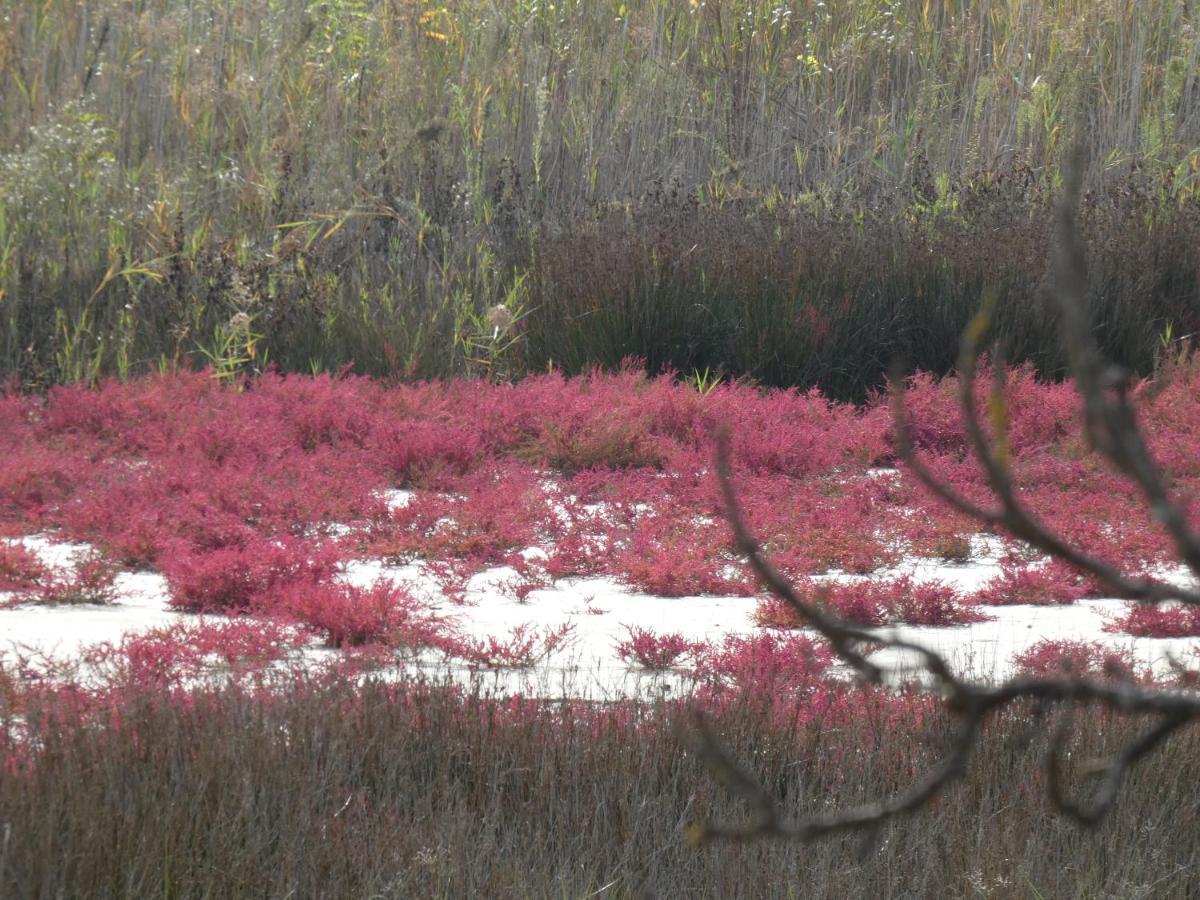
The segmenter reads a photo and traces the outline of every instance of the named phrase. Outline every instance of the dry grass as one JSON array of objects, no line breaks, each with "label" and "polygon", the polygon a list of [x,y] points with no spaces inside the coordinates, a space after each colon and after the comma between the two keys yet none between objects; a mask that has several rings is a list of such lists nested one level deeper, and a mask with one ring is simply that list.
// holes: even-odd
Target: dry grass
[{"label": "dry grass", "polygon": [[[148,697],[104,718],[103,728],[50,726],[34,731],[40,744],[30,763],[11,762],[0,782],[0,816],[6,837],[0,857],[0,887],[6,897],[110,896],[507,897],[639,897],[1188,897],[1198,884],[1193,769],[1200,747],[1193,732],[1172,739],[1153,768],[1135,771],[1112,817],[1094,834],[1046,813],[1036,780],[1024,781],[1046,731],[1024,713],[1000,720],[980,749],[968,781],[919,817],[887,828],[865,847],[858,838],[837,839],[802,848],[784,844],[690,848],[684,827],[701,817],[739,814],[679,739],[679,715],[669,707],[537,707],[409,686],[398,690],[369,685],[362,690],[301,688],[265,702],[235,692],[195,698],[186,706]],[[769,727],[749,714],[726,716],[717,727],[795,814],[895,790],[937,753],[949,734],[945,724],[905,713],[882,719],[877,710],[834,728],[816,721],[793,730]],[[1089,721],[1076,755],[1085,758],[1128,730],[1126,722]]]},{"label": "dry grass", "polygon": [[[150,3],[1,0],[0,74],[0,369],[34,385],[206,361],[227,376],[275,361],[289,370],[334,370],[353,359],[358,371],[389,374],[518,373],[554,365],[577,369],[633,353],[689,373],[693,367],[861,395],[896,349],[927,369],[978,299],[979,279],[995,279],[1028,305],[1045,255],[1035,222],[1070,140],[1081,136],[1092,155],[1088,183],[1107,199],[1095,217],[1103,240],[1123,246],[1139,275],[1097,272],[1104,321],[1124,359],[1143,364],[1167,321],[1187,334],[1197,291],[1194,258],[1166,238],[1177,220],[1194,221],[1199,137],[1196,10],[1180,0],[1118,2],[774,4],[656,0],[646,3],[445,3],[273,0]],[[607,227],[621,259],[609,280],[593,260],[573,275],[576,245],[594,240],[593,227]],[[1025,223],[1014,239],[1038,249],[975,260],[944,243],[964,231],[976,258]],[[836,323],[832,339],[792,341],[805,306]],[[1054,356],[1053,328],[1035,323],[1019,337],[1026,355]],[[819,273],[792,272],[771,258],[811,258]],[[501,329],[487,313],[501,303],[513,320]],[[1003,197],[1007,212],[976,202],[981,192]],[[615,224],[651,211],[669,221]]]}]

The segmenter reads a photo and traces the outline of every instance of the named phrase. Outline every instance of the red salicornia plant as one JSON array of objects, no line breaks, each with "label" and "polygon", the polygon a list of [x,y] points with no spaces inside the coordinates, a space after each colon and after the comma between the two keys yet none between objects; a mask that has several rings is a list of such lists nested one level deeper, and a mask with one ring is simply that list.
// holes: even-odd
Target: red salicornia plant
[{"label": "red salicornia plant", "polygon": [[618,657],[624,661],[635,663],[642,668],[654,671],[666,670],[675,666],[684,656],[695,652],[700,645],[677,633],[657,634],[649,630],[625,625],[628,637],[617,641],[616,648]]},{"label": "red salicornia plant", "polygon": [[469,637],[443,640],[439,648],[449,655],[461,658],[473,666],[501,669],[529,669],[541,664],[552,655],[569,647],[573,641],[575,629],[572,624],[567,623],[557,627],[547,626],[539,629],[529,624],[514,626],[506,637],[489,636],[485,638]]}]

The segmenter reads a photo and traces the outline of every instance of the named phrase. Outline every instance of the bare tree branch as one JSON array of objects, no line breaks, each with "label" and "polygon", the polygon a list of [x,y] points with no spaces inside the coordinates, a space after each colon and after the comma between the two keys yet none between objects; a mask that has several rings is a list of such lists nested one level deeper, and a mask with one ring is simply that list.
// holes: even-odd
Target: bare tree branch
[{"label": "bare tree branch", "polygon": [[1063,791],[1061,758],[1065,741],[1065,730],[1055,732],[1046,755],[1049,799],[1056,809],[1084,825],[1092,826],[1097,825],[1116,801],[1124,777],[1134,764],[1158,746],[1177,729],[1188,723],[1191,717],[1181,713],[1166,716],[1155,726],[1127,745],[1100,767],[1103,778],[1090,803],[1079,803],[1067,799]]},{"label": "bare tree branch", "polygon": [[[798,594],[787,579],[767,561],[745,523],[732,481],[730,469],[728,429],[721,429],[717,441],[717,472],[726,507],[726,515],[733,529],[737,546],[747,557],[753,570],[768,588],[787,603],[810,625],[831,643],[839,656],[869,683],[880,683],[883,673],[880,668],[866,659],[857,649],[857,645],[879,643],[878,637],[871,631],[850,624],[823,609],[819,604],[809,602]],[[916,653],[923,658],[926,666],[941,678],[954,680],[954,676],[938,655],[917,644],[895,639],[890,645]]]},{"label": "bare tree branch", "polygon": [[[1044,754],[1048,802],[1061,813],[1085,825],[1096,825],[1116,802],[1125,776],[1176,731],[1200,719],[1200,695],[1134,683],[1070,676],[1013,678],[998,685],[959,679],[942,655],[912,642],[853,625],[824,608],[819,597],[807,600],[770,564],[744,521],[731,473],[728,430],[718,434],[716,471],[737,545],[763,583],[831,644],[838,657],[869,683],[878,684],[886,673],[859,650],[866,643],[916,654],[947,711],[959,719],[945,759],[896,795],[804,820],[789,822],[767,790],[734,760],[699,714],[694,728],[696,752],[729,790],[748,804],[753,816],[743,823],[704,823],[692,829],[693,840],[744,840],[772,837],[805,841],[840,832],[871,833],[890,820],[919,811],[963,775],[989,715],[1023,700],[1034,701],[1040,713],[1059,706],[1064,712]],[[996,301],[990,294],[963,336],[958,363],[960,399],[970,448],[984,469],[987,482],[999,505],[992,510],[981,507],[935,476],[916,454],[900,374],[892,372],[891,395],[897,452],[920,482],[952,507],[981,522],[1003,528],[1033,546],[1099,578],[1123,597],[1151,603],[1171,600],[1200,605],[1200,592],[1151,578],[1132,576],[1064,540],[1032,515],[1021,502],[1009,468],[1003,360],[994,358],[989,400],[994,436],[985,431],[975,400],[975,384],[983,340],[990,326]],[[1172,499],[1146,445],[1129,400],[1126,374],[1104,363],[1087,324],[1085,252],[1075,220],[1081,169],[1077,155],[1066,177],[1066,190],[1058,208],[1057,295],[1071,371],[1083,402],[1087,433],[1097,451],[1137,484],[1153,514],[1168,529],[1180,560],[1200,577],[1200,539],[1189,529],[1183,509]],[[1072,710],[1095,706],[1125,715],[1149,716],[1155,723],[1089,771],[1101,780],[1089,798],[1080,802],[1066,797],[1063,763]]]},{"label": "bare tree branch", "polygon": [[893,376],[891,394],[898,452],[913,474],[936,495],[964,514],[991,525],[1002,526],[1019,538],[1048,554],[1068,562],[1100,579],[1122,597],[1154,603],[1175,600],[1200,605],[1200,592],[1150,578],[1128,576],[1110,564],[1070,545],[1035,519],[1020,502],[1007,472],[994,458],[980,424],[974,398],[977,351],[973,357],[964,354],[960,362],[959,377],[962,383],[960,397],[969,436],[974,451],[985,468],[990,486],[1001,504],[999,510],[984,510],[965,498],[951,487],[935,477],[915,453],[910,424],[905,407],[902,381]]},{"label": "bare tree branch", "polygon": [[840,832],[871,830],[891,819],[917,812],[950,783],[961,778],[966,773],[966,765],[975,742],[977,722],[970,719],[963,722],[946,759],[903,792],[892,797],[841,810],[834,814],[793,822],[787,822],[766,790],[734,761],[704,720],[698,717],[696,749],[700,757],[730,792],[746,802],[757,815],[748,822],[739,824],[705,823],[693,829],[691,838],[699,843],[719,839],[739,841],[755,840],[765,837],[781,837],[807,841]]}]

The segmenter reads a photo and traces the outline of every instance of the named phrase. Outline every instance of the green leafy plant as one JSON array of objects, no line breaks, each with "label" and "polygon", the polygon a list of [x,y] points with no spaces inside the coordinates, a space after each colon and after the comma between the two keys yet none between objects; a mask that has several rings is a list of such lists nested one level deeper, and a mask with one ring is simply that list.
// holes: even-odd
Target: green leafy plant
[{"label": "green leafy plant", "polygon": [[722,383],[722,377],[718,372],[714,372],[707,366],[702,369],[695,369],[690,376],[685,377],[684,381],[701,395],[706,396]]},{"label": "green leafy plant", "polygon": [[232,383],[244,375],[263,371],[267,367],[269,354],[266,348],[258,350],[264,336],[254,330],[254,317],[250,313],[238,312],[227,321],[215,326],[211,342],[207,345],[197,344],[196,349],[209,364],[212,369],[214,377],[223,382]]}]

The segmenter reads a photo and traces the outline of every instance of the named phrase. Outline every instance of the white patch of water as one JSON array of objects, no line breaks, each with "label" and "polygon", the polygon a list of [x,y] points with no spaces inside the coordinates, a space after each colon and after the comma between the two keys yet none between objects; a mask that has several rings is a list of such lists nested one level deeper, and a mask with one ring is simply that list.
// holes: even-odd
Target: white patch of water
[{"label": "white patch of water", "polygon": [[[466,584],[465,604],[455,604],[443,594],[437,578],[420,562],[391,566],[380,560],[358,560],[345,566],[340,579],[364,587],[383,579],[405,587],[468,637],[505,639],[522,624],[542,632],[571,624],[574,638],[534,669],[483,671],[426,653],[404,663],[403,668],[495,691],[599,699],[679,693],[690,679],[678,673],[645,673],[619,659],[615,649],[631,628],[678,634],[693,642],[719,642],[728,634],[754,634],[756,598],[703,596],[666,598],[633,591],[611,578],[569,578],[535,590],[519,601],[511,588],[519,576],[510,566],[498,567],[473,575]],[[1149,639],[1103,632],[1104,620],[1123,609],[1123,601],[1100,599],[1064,606],[1017,606],[985,608],[994,620],[951,628],[892,626],[879,633],[897,635],[944,654],[958,673],[984,679],[1001,679],[1013,673],[1013,658],[1043,639],[1098,641],[1107,646],[1129,649],[1136,659],[1165,674],[1173,660],[1195,665],[1198,639]],[[152,572],[121,573],[116,580],[116,600],[112,605],[48,607],[30,604],[0,609],[0,658],[33,652],[68,661],[91,644],[119,641],[122,636],[198,618],[170,609],[166,579]],[[908,574],[918,581],[937,579],[971,593],[999,573],[999,541],[979,539],[971,562],[959,564],[923,559],[906,560],[897,568],[866,577],[835,572],[823,577],[845,582],[891,574]],[[21,539],[45,564],[66,570],[89,551],[86,545],[57,542],[49,535],[36,535]],[[919,663],[914,654],[886,649],[870,657],[896,680],[910,676]],[[304,655],[315,664],[337,658],[338,652],[314,647]],[[1192,581],[1184,570],[1172,569],[1159,573],[1175,581]],[[545,550],[530,547],[524,554],[528,560],[544,556]]]}]

